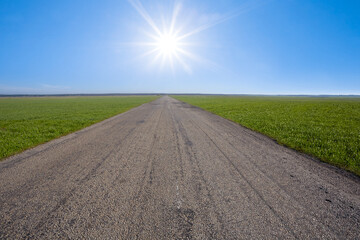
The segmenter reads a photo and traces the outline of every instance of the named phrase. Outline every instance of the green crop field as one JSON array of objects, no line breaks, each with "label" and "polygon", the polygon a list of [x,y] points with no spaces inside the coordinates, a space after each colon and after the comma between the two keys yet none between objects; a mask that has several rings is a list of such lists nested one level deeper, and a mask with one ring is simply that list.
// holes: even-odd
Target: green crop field
[{"label": "green crop field", "polygon": [[0,98],[0,159],[4,158],[24,150],[58,137],[83,128],[100,121],[133,108],[142,104],[156,99],[156,96],[108,96],[104,97],[37,97],[31,98],[27,97],[21,98]]},{"label": "green crop field", "polygon": [[279,143],[314,156],[324,161],[353,172],[360,175],[360,98],[339,98],[335,97],[331,98],[309,97],[279,97],[233,96],[173,96],[180,100],[196,106],[231,120],[251,129],[262,133],[278,141]]}]

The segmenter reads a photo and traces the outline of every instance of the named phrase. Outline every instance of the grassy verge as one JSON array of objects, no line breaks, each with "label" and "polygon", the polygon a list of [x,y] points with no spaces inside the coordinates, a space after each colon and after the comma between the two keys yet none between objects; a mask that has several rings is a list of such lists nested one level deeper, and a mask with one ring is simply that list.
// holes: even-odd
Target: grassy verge
[{"label": "grassy verge", "polygon": [[78,130],[105,119],[133,108],[142,104],[156,99],[156,96],[112,96],[110,97],[45,97],[23,98],[0,98],[0,159],[4,158],[37,145]]},{"label": "grassy verge", "polygon": [[276,140],[280,143],[297,150],[314,156],[324,161],[353,172],[360,176],[360,98],[327,98],[305,97],[266,97],[244,96],[239,97],[231,96],[173,96],[180,100],[199,107],[233,121],[251,129],[262,133]]}]

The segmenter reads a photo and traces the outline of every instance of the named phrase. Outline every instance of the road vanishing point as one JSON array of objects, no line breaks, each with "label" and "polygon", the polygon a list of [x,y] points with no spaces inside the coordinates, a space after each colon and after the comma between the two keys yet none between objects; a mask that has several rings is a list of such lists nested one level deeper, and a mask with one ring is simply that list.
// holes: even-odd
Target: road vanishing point
[{"label": "road vanishing point", "polygon": [[156,100],[76,132],[11,157],[0,163],[0,239],[360,239],[360,181],[358,177],[280,145],[269,138],[220,117],[164,95]]}]

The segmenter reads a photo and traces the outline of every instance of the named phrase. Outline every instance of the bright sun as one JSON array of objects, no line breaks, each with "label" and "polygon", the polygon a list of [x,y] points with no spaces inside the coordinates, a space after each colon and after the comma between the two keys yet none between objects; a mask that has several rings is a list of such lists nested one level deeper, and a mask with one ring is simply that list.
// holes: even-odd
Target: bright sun
[{"label": "bright sun", "polygon": [[191,27],[190,32],[185,25],[178,26],[178,22],[190,22],[191,18],[178,21],[179,14],[183,5],[179,2],[175,2],[172,14],[166,14],[168,18],[161,16],[162,21],[162,25],[158,25],[159,21],[156,22],[150,15],[142,4],[140,0],[128,0],[129,2],[134,8],[148,24],[151,28],[151,32],[145,31],[146,35],[152,40],[138,43],[138,45],[146,46],[150,49],[144,53],[143,57],[150,55],[154,55],[154,60],[151,62],[160,62],[160,67],[163,68],[165,64],[169,65],[174,72],[175,65],[180,65],[187,72],[191,75],[192,71],[188,61],[194,61],[214,67],[218,65],[191,52],[191,50],[194,50],[194,46],[199,46],[199,44],[193,42],[189,42],[189,37],[235,17],[242,13],[247,11],[256,5],[255,2],[253,5],[248,4],[242,8],[237,10],[230,14],[227,14],[221,17],[216,17],[212,20],[207,21],[201,25]]},{"label": "bright sun", "polygon": [[220,19],[213,23],[204,24],[197,27],[190,31],[184,31],[184,25],[179,27],[177,19],[181,9],[181,3],[175,4],[170,18],[163,21],[162,29],[154,20],[145,9],[140,0],[128,0],[131,4],[148,24],[151,28],[151,32],[145,31],[146,35],[150,37],[150,41],[141,42],[139,45],[145,45],[150,49],[144,53],[143,56],[153,55],[154,59],[153,62],[160,62],[160,67],[162,68],[166,65],[170,66],[174,72],[175,65],[179,65],[187,72],[191,75],[192,71],[188,61],[195,61],[203,63],[208,63],[208,61],[204,60],[200,57],[189,51],[190,47],[195,45],[194,43],[186,41],[190,36],[205,30],[227,19]]},{"label": "bright sun", "polygon": [[161,53],[162,55],[169,56],[173,55],[177,53],[179,47],[179,43],[177,38],[176,37],[176,36],[169,34],[163,34],[157,39],[156,46]]}]

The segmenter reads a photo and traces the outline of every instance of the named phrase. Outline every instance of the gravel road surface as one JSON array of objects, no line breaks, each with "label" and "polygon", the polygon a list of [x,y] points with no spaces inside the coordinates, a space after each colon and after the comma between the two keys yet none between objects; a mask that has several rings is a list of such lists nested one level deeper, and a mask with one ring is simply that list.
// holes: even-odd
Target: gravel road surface
[{"label": "gravel road surface", "polygon": [[239,239],[360,239],[360,180],[355,176],[279,145],[270,139],[222,118],[164,95],[154,102],[146,104],[77,132],[39,146],[0,162],[0,239]]}]

